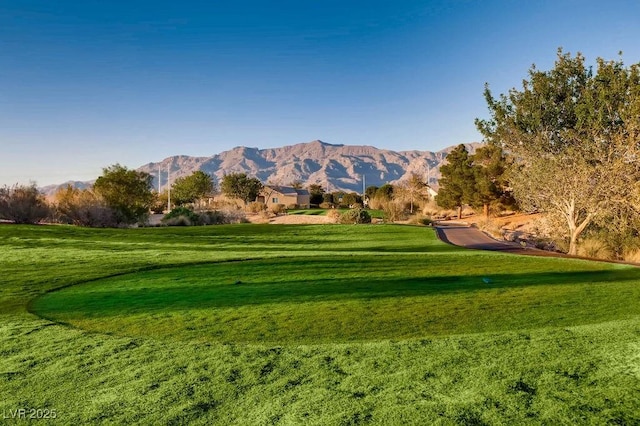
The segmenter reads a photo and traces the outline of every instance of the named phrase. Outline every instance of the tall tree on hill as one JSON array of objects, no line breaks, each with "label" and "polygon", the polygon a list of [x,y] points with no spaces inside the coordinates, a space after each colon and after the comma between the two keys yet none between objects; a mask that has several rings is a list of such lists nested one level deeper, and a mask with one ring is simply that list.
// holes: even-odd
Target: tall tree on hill
[{"label": "tall tree on hill", "polygon": [[487,120],[475,120],[486,141],[503,148],[512,158],[514,163],[509,172],[509,180],[517,200],[524,208],[544,211],[565,224],[559,231],[563,231],[569,242],[569,254],[577,254],[578,237],[592,224],[607,226],[607,219],[622,211],[637,217],[640,194],[640,63],[625,67],[622,61],[608,61],[598,58],[596,72],[585,64],[585,58],[579,53],[574,57],[559,50],[554,68],[549,71],[539,71],[534,65],[529,71],[529,79],[524,81],[521,90],[511,89],[508,94],[495,99],[487,86],[484,94],[492,117]]},{"label": "tall tree on hill", "polygon": [[458,219],[462,218],[462,208],[464,204],[470,203],[473,197],[475,182],[475,177],[471,159],[465,145],[460,144],[447,155],[447,164],[440,166],[440,171],[442,176],[439,180],[439,190],[436,199],[437,204],[445,209],[458,209]]},{"label": "tall tree on hill", "polygon": [[106,202],[107,206],[114,210],[116,215],[116,219],[118,223],[130,224],[135,223],[143,219],[148,213],[154,197],[151,190],[152,186],[152,176],[146,172],[130,170],[123,166],[117,164],[103,169],[103,175],[98,178],[95,183],[93,188],[95,192]]},{"label": "tall tree on hill", "polygon": [[221,191],[227,196],[231,198],[236,198],[242,200],[246,206],[250,202],[255,200],[262,189],[264,185],[256,178],[248,177],[246,173],[233,173],[224,176],[221,182]]},{"label": "tall tree on hill", "polygon": [[470,158],[473,167],[474,181],[474,190],[471,196],[470,204],[474,207],[482,207],[485,217],[489,217],[489,207],[498,205],[502,207],[512,207],[516,204],[511,191],[506,180],[506,175],[507,161],[504,153],[501,148],[495,145],[487,145],[478,149]]}]

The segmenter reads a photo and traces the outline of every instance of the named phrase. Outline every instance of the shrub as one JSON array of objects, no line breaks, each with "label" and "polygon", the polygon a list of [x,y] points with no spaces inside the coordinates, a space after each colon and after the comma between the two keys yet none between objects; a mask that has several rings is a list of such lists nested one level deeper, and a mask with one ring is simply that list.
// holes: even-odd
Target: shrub
[{"label": "shrub", "polygon": [[11,187],[6,186],[0,189],[0,219],[6,219],[14,222],[18,224],[35,224],[46,218],[50,214],[50,210],[43,196],[38,190],[34,184],[29,185],[15,185]]},{"label": "shrub", "polygon": [[196,225],[200,224],[200,216],[193,211],[185,207],[177,207],[163,217],[162,222],[163,223],[169,226],[187,226]]},{"label": "shrub", "polygon": [[640,249],[633,249],[631,250],[626,250],[623,255],[623,257],[624,261],[629,262],[636,263],[640,263]]},{"label": "shrub", "polygon": [[90,189],[82,190],[68,186],[57,191],[55,195],[55,207],[57,220],[62,223],[72,224],[80,226],[97,227],[116,227],[118,224],[115,211],[106,205],[107,204]]},{"label": "shrub", "polygon": [[337,223],[339,222],[339,219],[341,215],[340,211],[336,209],[332,209],[328,211],[326,215],[332,222]]},{"label": "shrub", "polygon": [[250,202],[247,206],[247,211],[251,212],[252,213],[259,213],[267,209],[265,203],[261,202]]},{"label": "shrub", "polygon": [[578,255],[591,258],[610,260],[614,258],[614,255],[612,251],[607,245],[607,244],[597,239],[593,238],[587,238],[582,241],[578,248]]},{"label": "shrub", "polygon": [[345,224],[354,224],[371,223],[371,217],[367,211],[361,208],[351,209],[346,211],[339,216],[339,222]]},{"label": "shrub", "polygon": [[382,204],[382,208],[384,215],[385,221],[393,222],[401,220],[405,217],[403,208],[401,204],[397,202],[391,201],[387,201]]},{"label": "shrub", "polygon": [[334,208],[334,204],[329,202],[324,202],[319,205],[319,207],[322,209],[330,209]]},{"label": "shrub", "polygon": [[286,212],[286,208],[284,204],[275,204],[270,207],[271,212],[276,215],[278,215],[282,214]]},{"label": "shrub", "polygon": [[290,210],[294,210],[299,208],[299,205],[297,204],[290,204],[286,206],[286,209]]}]

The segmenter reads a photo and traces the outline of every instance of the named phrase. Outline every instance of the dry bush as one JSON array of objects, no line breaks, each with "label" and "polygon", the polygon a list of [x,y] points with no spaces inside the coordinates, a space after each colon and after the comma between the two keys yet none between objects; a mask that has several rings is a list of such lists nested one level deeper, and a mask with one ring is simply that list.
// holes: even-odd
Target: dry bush
[{"label": "dry bush", "polygon": [[235,208],[224,208],[219,211],[224,216],[223,223],[227,224],[242,223],[248,223],[245,212],[239,209]]},{"label": "dry bush", "polygon": [[476,222],[479,229],[490,236],[495,239],[501,240],[504,238],[505,234],[501,226],[496,222],[489,219],[483,219]]},{"label": "dry bush", "polygon": [[613,252],[609,246],[605,243],[597,239],[593,238],[585,238],[580,244],[578,248],[578,255],[584,257],[601,259],[608,260],[613,260],[615,256]]},{"label": "dry bush", "polygon": [[50,210],[43,195],[38,190],[35,184],[27,185],[17,185],[0,188],[0,219],[7,219],[19,224],[34,224],[49,216]]},{"label": "dry bush", "polygon": [[640,249],[636,248],[635,249],[631,249],[623,251],[623,260],[627,262],[638,263],[640,264]]},{"label": "dry bush", "polygon": [[335,209],[331,209],[331,210],[327,212],[326,216],[330,219],[332,223],[338,223],[340,219],[341,214],[339,210]]},{"label": "dry bush", "polygon": [[246,210],[251,213],[259,213],[267,209],[265,203],[259,202],[250,202],[247,206]]},{"label": "dry bush", "polygon": [[278,215],[282,214],[286,212],[286,208],[284,204],[275,204],[270,207],[271,212],[276,215]]},{"label": "dry bush", "polygon": [[334,204],[332,203],[326,202],[322,202],[319,206],[319,208],[324,209],[330,209],[334,207]]}]

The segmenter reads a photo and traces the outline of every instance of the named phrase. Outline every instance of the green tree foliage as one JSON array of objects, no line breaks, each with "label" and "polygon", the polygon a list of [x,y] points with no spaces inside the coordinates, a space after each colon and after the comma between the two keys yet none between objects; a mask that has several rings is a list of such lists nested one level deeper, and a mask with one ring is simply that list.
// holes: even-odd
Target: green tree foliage
[{"label": "green tree foliage", "polygon": [[48,216],[50,212],[49,208],[43,196],[38,190],[35,183],[28,185],[22,185],[6,186],[0,189],[0,219],[10,220],[18,224],[34,224],[39,222]]},{"label": "green tree foliage", "polygon": [[324,200],[323,196],[325,192],[322,186],[318,184],[313,184],[309,185],[308,189],[310,196],[310,204],[315,205],[320,205]]},{"label": "green tree foliage", "polygon": [[394,188],[393,185],[389,184],[385,184],[378,188],[376,192],[376,197],[379,197],[386,200],[391,200],[393,197],[394,192]]},{"label": "green tree foliage", "polygon": [[471,202],[475,189],[475,177],[471,159],[465,146],[461,143],[446,156],[447,164],[441,165],[440,170],[442,177],[439,181],[440,186],[436,201],[439,206],[449,209],[458,208],[458,218],[462,218],[462,206],[467,203]]},{"label": "green tree foliage", "polygon": [[380,189],[376,186],[368,186],[365,190],[365,197],[370,200],[372,199],[376,196],[377,190]]},{"label": "green tree foliage", "polygon": [[353,208],[355,209],[350,209],[340,214],[339,219],[339,223],[346,224],[356,224],[371,223],[371,217],[367,211],[362,208]]},{"label": "green tree foliage", "polygon": [[470,158],[473,168],[474,190],[470,198],[470,204],[475,208],[482,207],[484,212],[485,217],[489,217],[489,209],[494,206],[502,208],[515,206],[515,200],[514,200],[506,178],[507,159],[504,153],[500,147],[495,145],[485,145],[477,150]]},{"label": "green tree foliage", "polygon": [[103,169],[103,174],[96,181],[93,188],[96,194],[100,196],[105,202],[116,214],[116,220],[118,223],[129,224],[135,223],[144,219],[147,215],[154,198],[151,191],[152,183],[152,176],[148,173],[134,170],[130,170],[123,166],[116,164]]},{"label": "green tree foliage", "polygon": [[232,173],[223,177],[221,184],[221,191],[227,196],[231,198],[236,198],[242,200],[246,206],[250,201],[254,201],[263,187],[262,183],[256,178],[250,178],[244,173]]},{"label": "green tree foliage", "polygon": [[196,202],[214,191],[215,186],[211,176],[202,171],[194,171],[191,175],[178,178],[175,180],[171,188],[171,193],[172,201],[178,206]]},{"label": "green tree foliage", "polygon": [[586,65],[584,57],[579,53],[574,57],[560,49],[553,70],[540,72],[534,65],[529,72],[529,79],[523,81],[522,90],[513,89],[495,99],[487,86],[484,94],[492,117],[487,120],[475,120],[486,141],[503,148],[512,158],[514,163],[509,172],[509,180],[517,200],[524,208],[545,211],[559,223],[564,223],[563,230],[569,241],[569,254],[577,253],[578,237],[592,224],[606,226],[610,217],[637,216],[640,196],[640,63],[626,68],[622,61],[608,61],[598,58],[596,71]]}]

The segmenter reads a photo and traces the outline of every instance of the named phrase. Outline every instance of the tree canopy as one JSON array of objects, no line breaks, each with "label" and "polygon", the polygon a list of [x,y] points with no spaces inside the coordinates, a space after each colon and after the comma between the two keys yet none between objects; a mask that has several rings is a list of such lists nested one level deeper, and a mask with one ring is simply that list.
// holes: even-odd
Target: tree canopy
[{"label": "tree canopy", "polygon": [[563,229],[569,241],[569,254],[576,254],[578,238],[587,227],[595,223],[606,225],[607,219],[622,211],[631,216],[637,215],[640,189],[640,63],[625,67],[622,60],[608,62],[598,57],[596,70],[586,65],[584,57],[579,53],[573,57],[559,49],[554,68],[548,71],[540,71],[533,65],[520,90],[513,89],[495,99],[487,84],[485,94],[491,118],[477,119],[476,124],[488,142],[504,149],[514,162],[509,171],[509,182],[519,203],[527,209],[544,211],[564,223]]},{"label": "tree canopy", "polygon": [[136,223],[141,220],[148,214],[150,206],[153,200],[153,195],[151,191],[152,183],[152,176],[145,172],[128,169],[120,164],[116,164],[103,169],[103,174],[96,181],[93,188],[96,194],[103,198],[109,208],[114,210],[118,222],[128,224]]},{"label": "tree canopy", "polygon": [[447,155],[447,164],[444,164],[439,168],[442,176],[439,180],[439,190],[435,200],[439,206],[449,209],[458,208],[458,218],[462,218],[462,206],[471,200],[474,189],[474,175],[472,167],[472,163],[465,145],[460,144]]},{"label": "tree canopy", "polygon": [[256,178],[249,177],[244,173],[233,173],[224,176],[221,183],[221,190],[226,196],[239,199],[243,201],[245,205],[256,199],[263,187],[262,183]]},{"label": "tree canopy", "polygon": [[202,171],[194,171],[191,175],[178,178],[175,180],[171,188],[172,190],[171,194],[174,202],[178,206],[189,203],[193,203],[214,191],[215,187],[214,183],[210,175]]}]

